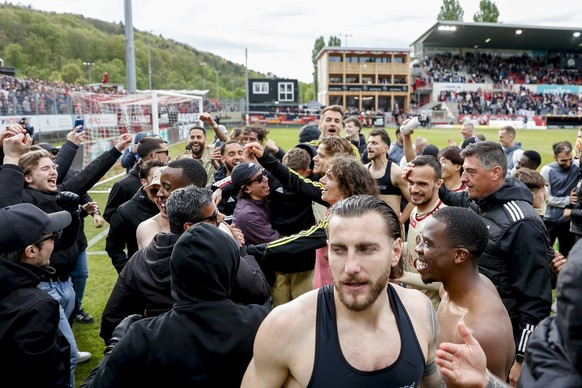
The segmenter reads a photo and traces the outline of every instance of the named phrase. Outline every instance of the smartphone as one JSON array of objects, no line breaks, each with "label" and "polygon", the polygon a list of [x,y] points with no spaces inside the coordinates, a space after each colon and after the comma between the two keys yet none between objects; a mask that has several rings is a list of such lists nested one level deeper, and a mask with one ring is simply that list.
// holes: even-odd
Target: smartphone
[{"label": "smartphone", "polygon": [[74,128],[75,128],[79,126],[81,127],[76,131],[78,132],[82,132],[84,129],[84,119],[82,118],[76,118],[74,122]]}]

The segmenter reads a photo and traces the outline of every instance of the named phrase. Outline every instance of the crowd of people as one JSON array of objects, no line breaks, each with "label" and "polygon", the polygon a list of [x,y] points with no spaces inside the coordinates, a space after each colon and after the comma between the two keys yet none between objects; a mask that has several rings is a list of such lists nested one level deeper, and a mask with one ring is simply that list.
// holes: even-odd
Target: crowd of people
[{"label": "crowd of people", "polygon": [[[9,381],[19,381],[26,386],[75,386],[75,366],[90,356],[78,349],[71,325],[93,321],[82,308],[83,279],[74,280],[86,246],[82,232],[82,218],[101,216],[98,206],[85,194],[115,164],[127,147],[134,147],[131,157],[123,160],[129,173],[113,185],[103,215],[110,227],[106,240],[107,252],[118,275],[100,320],[105,357],[84,380],[82,387],[151,386],[378,386],[440,386],[459,382],[450,363],[453,346],[467,346],[466,327],[485,356],[481,381],[506,381],[515,386],[522,375],[536,381],[528,341],[545,328],[537,325],[550,315],[553,290],[580,230],[575,227],[582,211],[579,163],[568,140],[554,144],[554,161],[538,170],[542,160],[534,150],[523,150],[514,127],[500,128],[498,142],[478,137],[470,123],[463,124],[461,147],[453,140],[441,150],[415,135],[408,119],[391,137],[384,129],[374,129],[364,138],[360,119],[346,116],[342,106],[332,105],[323,109],[319,123],[301,128],[296,146],[285,152],[263,127],[250,125],[228,131],[206,112],[200,116],[201,124],[191,128],[185,152],[172,156],[166,142],[160,137],[121,135],[115,145],[77,173],[68,169],[85,134],[74,127],[63,146],[35,145],[23,126],[15,123],[0,133],[3,156],[0,181],[0,289],[0,355]],[[559,239],[560,253],[552,248]]]},{"label": "crowd of people", "polygon": [[527,84],[581,85],[582,81],[579,70],[573,68],[569,69],[560,68],[559,64],[555,63],[555,58],[547,62],[539,57],[533,58],[527,54],[507,56],[495,55],[488,53],[478,53],[468,52],[463,55],[449,53],[443,54],[434,54],[423,59],[422,64],[425,79],[429,85],[435,82],[472,83],[482,83],[487,82],[492,84],[494,89],[507,89],[514,85]]},{"label": "crowd of people", "polygon": [[438,100],[457,104],[459,114],[490,114],[511,115],[524,114],[527,112],[531,112],[536,115],[582,115],[582,106],[578,95],[569,93],[562,94],[540,93],[535,93],[521,86],[518,91],[496,91],[490,90],[464,91],[441,91]]}]

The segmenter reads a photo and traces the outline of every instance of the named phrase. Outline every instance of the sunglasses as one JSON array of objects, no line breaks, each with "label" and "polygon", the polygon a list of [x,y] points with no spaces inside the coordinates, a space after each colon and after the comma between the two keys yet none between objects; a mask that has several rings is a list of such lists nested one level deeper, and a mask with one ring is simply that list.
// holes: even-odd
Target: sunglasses
[{"label": "sunglasses", "polygon": [[261,174],[254,179],[247,182],[249,185],[256,181],[256,182],[260,183],[259,184],[263,182],[264,178],[266,178],[266,174],[265,169],[262,169],[261,172]]},{"label": "sunglasses", "polygon": [[165,155],[169,155],[169,150],[164,150],[160,151],[156,151],[153,153],[157,154],[164,153]]},{"label": "sunglasses", "polygon": [[216,225],[218,225],[218,210],[216,209],[213,213],[213,214],[207,217],[200,219],[192,221],[190,221],[194,224],[211,221]]},{"label": "sunglasses", "polygon": [[50,240],[54,243],[57,241],[60,235],[60,233],[58,232],[54,232],[49,235],[42,238],[35,243],[33,244],[35,245],[39,245],[46,241]]}]

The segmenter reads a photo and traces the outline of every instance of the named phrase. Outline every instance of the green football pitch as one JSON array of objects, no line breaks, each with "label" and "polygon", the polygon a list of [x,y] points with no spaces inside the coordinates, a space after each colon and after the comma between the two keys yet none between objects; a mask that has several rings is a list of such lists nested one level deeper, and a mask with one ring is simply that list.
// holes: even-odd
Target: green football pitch
[{"label": "green football pitch", "polygon": [[[99,335],[100,317],[116,279],[117,275],[105,250],[105,238],[108,225],[100,229],[93,228],[90,217],[85,220],[85,229],[88,240],[91,245],[88,251],[90,273],[84,299],[84,310],[95,317],[95,323],[89,324],[82,324],[76,323],[73,327],[79,350],[90,351],[94,357],[87,363],[78,366],[76,374],[77,386],[81,384],[92,368],[98,364],[102,356],[104,345]],[[516,141],[521,142],[523,150],[534,149],[542,155],[542,165],[550,163],[552,159],[552,144],[567,140],[574,144],[577,136],[577,129],[528,130],[518,130]],[[448,145],[448,138],[460,143],[462,139],[459,125],[452,128],[418,128],[412,138],[419,136],[425,137],[430,144],[434,144],[440,149]],[[268,137],[286,150],[297,144],[300,127],[289,127],[283,128],[269,127],[270,132]],[[95,187],[91,195],[103,210],[107,200],[108,190],[115,180],[114,176],[124,173],[124,169],[116,165],[104,179],[112,179]],[[474,132],[484,134],[487,140],[497,141],[498,133],[498,128],[486,127],[478,127]],[[170,153],[174,157],[183,151],[187,142],[184,141],[170,146]],[[394,138],[394,128],[387,129],[391,138]],[[371,129],[365,127],[362,132],[367,135]]]}]

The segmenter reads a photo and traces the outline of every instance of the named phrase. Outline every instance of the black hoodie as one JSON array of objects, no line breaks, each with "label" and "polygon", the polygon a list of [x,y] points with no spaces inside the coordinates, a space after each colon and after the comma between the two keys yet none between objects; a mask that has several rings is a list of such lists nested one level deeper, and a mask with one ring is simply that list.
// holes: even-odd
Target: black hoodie
[{"label": "black hoodie", "polygon": [[36,288],[39,282],[51,273],[46,269],[25,264],[11,262],[5,259],[0,259],[0,361],[3,381],[25,387],[68,387],[70,382],[70,349],[69,344],[58,329],[59,317],[59,303],[45,292]]},{"label": "black hoodie", "polygon": [[238,305],[228,298],[236,276],[239,263],[239,250],[232,239],[213,225],[202,223],[193,226],[180,236],[174,248],[171,259],[172,294],[175,304],[170,311],[160,316],[136,322],[108,356],[104,358],[97,370],[93,371],[83,386],[90,387],[125,387],[129,386],[148,387],[170,386],[175,387],[239,387],[248,364],[252,357],[254,339],[259,326],[267,313],[266,309],[257,305],[244,306]]}]

